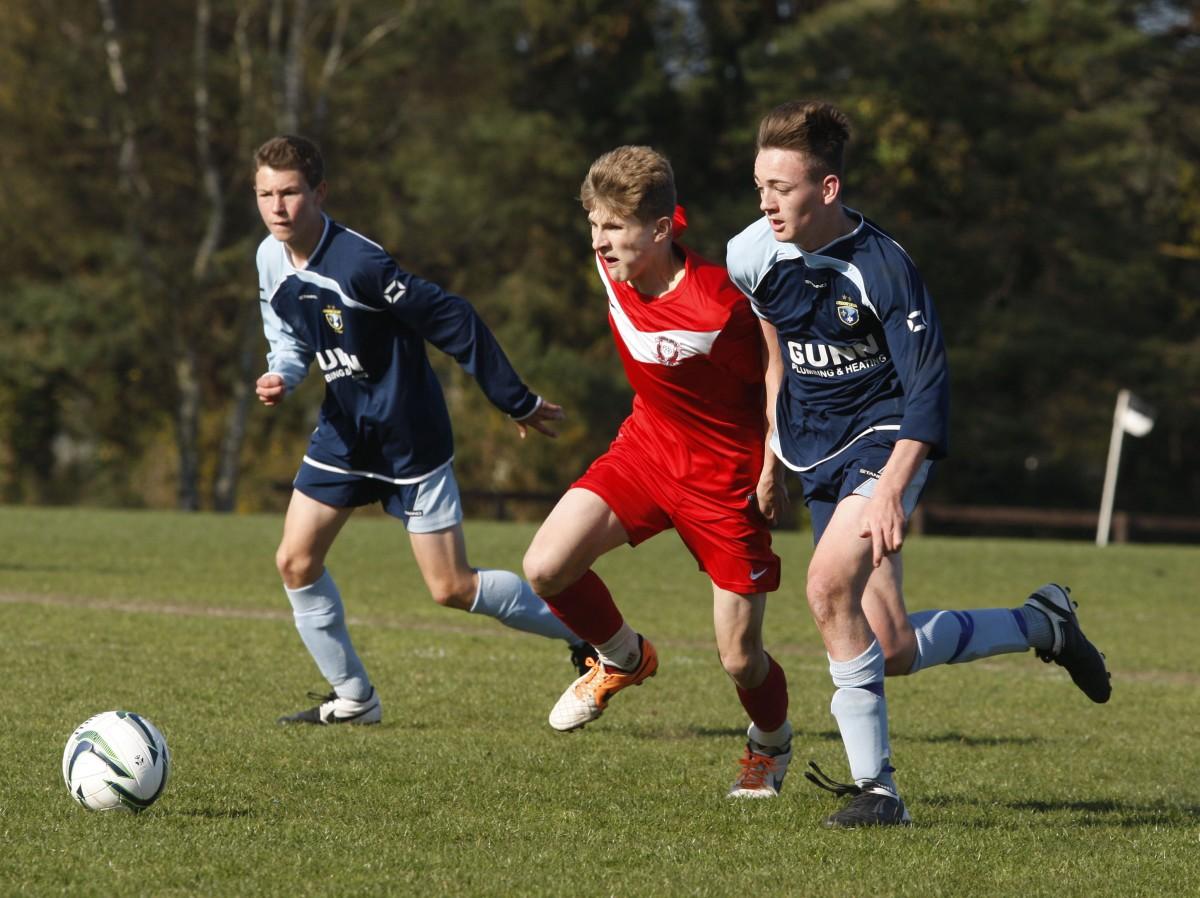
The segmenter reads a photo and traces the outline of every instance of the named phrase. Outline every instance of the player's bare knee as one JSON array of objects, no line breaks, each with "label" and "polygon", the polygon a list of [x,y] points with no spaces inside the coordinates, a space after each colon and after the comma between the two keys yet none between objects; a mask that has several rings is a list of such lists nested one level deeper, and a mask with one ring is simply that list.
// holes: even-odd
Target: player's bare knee
[{"label": "player's bare knee", "polygon": [[311,554],[296,552],[281,546],[276,552],[276,567],[286,587],[290,589],[297,589],[310,585],[320,578],[323,571],[323,561],[314,558]]},{"label": "player's bare knee", "polygon": [[820,571],[810,571],[806,586],[807,600],[815,622],[819,628],[840,616],[848,606],[849,592],[843,578],[833,575],[827,575]]},{"label": "player's bare knee", "polygon": [[889,633],[885,636],[881,636],[877,633],[884,654],[885,664],[885,675],[891,677],[911,674],[916,648],[915,636],[910,629],[907,633]]},{"label": "player's bare knee", "polygon": [[535,547],[531,547],[523,558],[523,571],[525,578],[535,593],[541,596],[555,596],[571,584],[564,581],[564,567],[547,553],[540,551]]},{"label": "player's bare knee", "polygon": [[751,657],[746,653],[735,649],[719,652],[721,664],[725,671],[734,681],[739,683],[746,678],[751,666]]},{"label": "player's bare knee", "polygon": [[443,580],[430,586],[430,594],[434,602],[444,607],[468,610],[473,606],[476,595],[477,586],[473,578]]},{"label": "player's bare knee", "polygon": [[738,687],[744,689],[751,689],[761,684],[767,673],[768,663],[763,653],[735,649],[720,653],[720,660],[725,671]]}]

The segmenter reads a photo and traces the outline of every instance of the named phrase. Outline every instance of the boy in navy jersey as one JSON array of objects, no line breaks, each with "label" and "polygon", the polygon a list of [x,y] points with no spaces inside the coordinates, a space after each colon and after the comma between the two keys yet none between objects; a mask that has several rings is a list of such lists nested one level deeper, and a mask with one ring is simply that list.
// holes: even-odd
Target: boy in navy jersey
[{"label": "boy in navy jersey", "polygon": [[781,666],[764,650],[762,635],[767,593],[778,588],[781,567],[755,496],[764,467],[763,362],[760,331],[746,301],[723,269],[677,242],[686,226],[669,161],[650,147],[624,145],[595,160],[581,186],[581,200],[588,213],[595,264],[606,294],[609,322],[628,379],[635,392],[632,410],[610,447],[568,490],[539,530],[525,556],[524,570],[535,590],[574,631],[596,647],[600,659],[564,691],[549,715],[550,726],[562,732],[580,728],[599,717],[614,694],[655,674],[658,662],[655,648],[626,622],[603,581],[591,568],[600,556],[625,543],[634,545],[673,528],[712,582],[714,625],[720,659],[751,722],[738,774],[728,795],[733,798],[773,798],[779,793],[791,756],[786,678]]},{"label": "boy in navy jersey", "polygon": [[426,356],[426,340],[455,358],[478,382],[491,402],[513,418],[523,439],[529,427],[553,438],[549,422],[563,418],[562,409],[532,393],[516,374],[496,340],[468,302],[402,270],[380,246],[326,217],[321,209],[327,191],[321,154],[311,140],[281,135],[260,146],[255,157],[255,188],[259,211],[270,234],[257,249],[261,309],[268,343],[268,372],[257,379],[256,394],[266,406],[275,406],[303,379],[315,358],[327,384],[318,422],[297,475],[276,558],[299,633],[332,691],[315,707],[281,718],[280,723],[379,723],[381,703],[349,639],[341,596],[323,561],[354,508],[376,502],[405,523],[414,555],[430,593],[439,604],[492,616],[510,627],[570,642],[579,669],[591,650],[555,618],[524,581],[511,572],[471,568],[467,560],[458,490],[452,469],[453,445],[450,422],[442,391]]},{"label": "boy in navy jersey", "polygon": [[825,787],[854,799],[825,822],[830,827],[907,824],[910,818],[892,777],[883,676],[914,673],[927,667],[1034,648],[1040,658],[1061,664],[1092,701],[1107,702],[1111,689],[1103,657],[1082,633],[1068,591],[1054,583],[1038,588],[1021,607],[984,610],[905,612],[900,555],[906,525],[935,462],[948,451],[948,374],[940,324],[929,295],[911,259],[891,237],[859,213],[841,205],[842,153],[850,132],[844,115],[829,104],[792,102],[776,108],[760,122],[754,176],[764,217],[730,241],[727,260],[731,278],[750,299],[768,345],[767,404],[771,446],[780,463],[799,475],[817,543],[807,574],[807,599],[826,646],[835,690],[831,708],[843,737],[854,785],[827,782]]}]

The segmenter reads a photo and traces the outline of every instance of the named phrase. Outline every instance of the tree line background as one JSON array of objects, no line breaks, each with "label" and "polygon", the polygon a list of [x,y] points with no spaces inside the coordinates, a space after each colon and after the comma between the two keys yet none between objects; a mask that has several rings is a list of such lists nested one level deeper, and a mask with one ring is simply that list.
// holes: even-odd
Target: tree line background
[{"label": "tree line background", "polygon": [[328,158],[330,214],[388,247],[402,266],[470,298],[490,324],[529,385],[569,411],[559,440],[517,440],[512,426],[452,363],[437,357],[455,423],[459,480],[466,489],[561,491],[608,442],[630,405],[593,264],[577,188],[593,157],[621,143],[650,143],[671,157],[692,224],[686,241],[717,260],[727,239],[759,215],[752,185],[753,137],[759,116],[787,98],[825,98],[842,106],[855,126],[846,179],[846,202],[883,224],[912,254],[930,286],[945,327],[952,368],[952,456],[931,490],[940,501],[1085,508],[1097,506],[1115,395],[1126,386],[1158,408],[1155,431],[1127,444],[1118,508],[1192,515],[1200,486],[1200,44],[1200,13],[1194,3],[1120,0],[510,0],[246,0],[8,0],[0,42],[0,245],[5,249],[0,288],[0,501],[232,510],[281,507],[324,387],[317,375],[277,410],[258,407],[251,386],[265,365],[253,254],[264,234],[251,194],[253,148],[279,131],[317,138]]}]

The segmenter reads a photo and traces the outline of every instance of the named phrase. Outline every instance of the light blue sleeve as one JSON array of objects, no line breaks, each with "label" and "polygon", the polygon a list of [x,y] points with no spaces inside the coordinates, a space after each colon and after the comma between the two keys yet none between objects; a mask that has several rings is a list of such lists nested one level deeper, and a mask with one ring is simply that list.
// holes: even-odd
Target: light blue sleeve
[{"label": "light blue sleeve", "polygon": [[282,377],[289,391],[295,388],[305,377],[315,354],[313,350],[299,339],[291,328],[277,314],[266,299],[261,299],[260,304],[263,319],[264,333],[269,345],[267,356],[267,373],[275,373]]},{"label": "light blue sleeve", "polygon": [[267,373],[280,374],[290,392],[304,379],[315,356],[314,350],[300,339],[289,325],[278,315],[269,302],[278,276],[274,269],[272,254],[268,249],[270,237],[260,245],[256,260],[259,276],[259,299],[265,337],[269,345],[267,356]]},{"label": "light blue sleeve", "polygon": [[765,219],[759,219],[727,242],[726,268],[731,281],[749,299],[752,310],[758,318],[769,320],[763,297],[758,292],[760,283],[773,264],[778,247]]}]

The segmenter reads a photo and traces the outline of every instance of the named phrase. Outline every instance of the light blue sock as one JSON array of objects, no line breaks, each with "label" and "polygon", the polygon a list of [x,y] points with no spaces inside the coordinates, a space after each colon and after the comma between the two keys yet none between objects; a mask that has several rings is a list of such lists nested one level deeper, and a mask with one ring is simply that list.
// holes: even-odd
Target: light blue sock
[{"label": "light blue sock", "polygon": [[509,627],[549,638],[560,639],[573,644],[582,641],[552,613],[546,603],[533,592],[529,584],[511,572],[502,570],[478,569],[479,589],[469,612],[490,616]]},{"label": "light blue sock", "polygon": [[362,701],[370,694],[371,686],[364,667],[353,647],[346,628],[343,603],[336,585],[326,569],[318,580],[308,586],[297,589],[284,588],[292,605],[296,628],[321,673],[334,689],[339,697]]},{"label": "light blue sock", "polygon": [[890,753],[886,700],[884,694],[884,654],[875,639],[868,648],[856,658],[842,662],[829,659],[830,674],[837,689],[831,703],[831,711],[836,720],[844,743],[852,778],[860,785],[869,780],[879,783],[895,791],[889,759]]},{"label": "light blue sock", "polygon": [[909,619],[916,633],[917,649],[910,673],[941,664],[963,663],[1000,654],[1026,651],[1030,646],[1026,619],[1021,609],[988,609],[964,611],[945,611],[941,610],[921,611],[910,614]]}]

